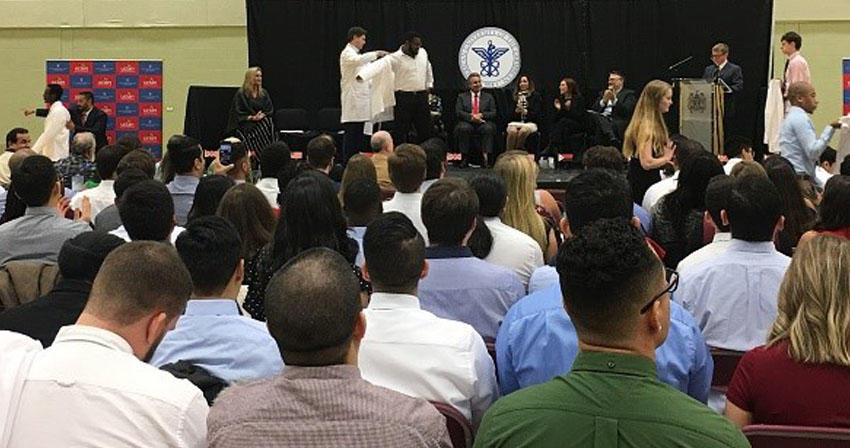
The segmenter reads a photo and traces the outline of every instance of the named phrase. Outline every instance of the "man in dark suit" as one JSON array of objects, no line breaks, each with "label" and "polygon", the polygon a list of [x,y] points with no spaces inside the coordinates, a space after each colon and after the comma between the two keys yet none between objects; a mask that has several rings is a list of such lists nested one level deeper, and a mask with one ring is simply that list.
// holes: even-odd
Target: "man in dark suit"
[{"label": "man in dark suit", "polygon": [[728,61],[729,48],[727,44],[721,42],[712,47],[712,60],[715,63],[706,67],[703,74],[703,79],[711,81],[720,79],[732,90],[724,94],[725,113],[724,120],[725,135],[733,135],[736,115],[735,98],[738,93],[742,91],[744,86],[743,76],[741,67]]},{"label": "man in dark suit", "polygon": [[[68,108],[71,117],[72,127],[69,123],[68,127],[73,133],[86,132],[92,133],[95,137],[95,152],[107,144],[106,130],[107,124],[107,114],[100,109],[94,106],[93,95],[91,91],[81,91],[75,97],[75,103]],[[41,117],[47,117],[48,109],[40,108],[35,110],[35,115]],[[32,108],[24,113],[28,114],[32,113]]]},{"label": "man in dark suit", "polygon": [[474,134],[480,136],[480,147],[486,165],[489,155],[493,154],[493,144],[496,128],[494,121],[497,116],[497,111],[495,99],[491,94],[482,91],[482,80],[479,73],[471,73],[467,79],[469,90],[458,95],[456,106],[456,113],[458,121],[454,131],[457,145],[463,156],[462,167],[469,166],[470,142]]},{"label": "man in dark suit", "polygon": [[637,96],[633,90],[624,88],[624,76],[621,71],[611,70],[608,77],[608,88],[600,94],[590,108],[598,113],[600,129],[605,138],[612,144],[618,147],[624,138],[625,131],[630,121],[637,102]]}]

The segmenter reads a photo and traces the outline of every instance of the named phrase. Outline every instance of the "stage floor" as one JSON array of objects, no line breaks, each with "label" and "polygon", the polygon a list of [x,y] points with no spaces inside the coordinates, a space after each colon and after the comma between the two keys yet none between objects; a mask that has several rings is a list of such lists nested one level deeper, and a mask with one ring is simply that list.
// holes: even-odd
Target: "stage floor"
[{"label": "stage floor", "polygon": [[[563,189],[565,184],[579,173],[580,169],[541,169],[538,175],[537,183],[538,188],[549,189]],[[491,168],[469,168],[463,169],[453,166],[449,166],[447,175],[451,176],[460,177],[469,180],[477,176],[492,173],[494,172]]]}]

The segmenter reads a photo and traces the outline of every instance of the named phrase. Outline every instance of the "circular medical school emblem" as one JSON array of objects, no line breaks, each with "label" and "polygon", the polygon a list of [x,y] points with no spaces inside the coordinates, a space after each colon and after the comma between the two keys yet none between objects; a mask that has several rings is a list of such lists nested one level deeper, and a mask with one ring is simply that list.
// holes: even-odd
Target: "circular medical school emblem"
[{"label": "circular medical school emblem", "polygon": [[502,88],[508,86],[519,73],[521,65],[521,57],[519,43],[510,33],[503,29],[495,27],[485,27],[473,31],[464,41],[459,50],[458,58],[459,68],[464,78],[468,77],[470,73],[477,72],[482,76],[482,83],[484,88]]}]

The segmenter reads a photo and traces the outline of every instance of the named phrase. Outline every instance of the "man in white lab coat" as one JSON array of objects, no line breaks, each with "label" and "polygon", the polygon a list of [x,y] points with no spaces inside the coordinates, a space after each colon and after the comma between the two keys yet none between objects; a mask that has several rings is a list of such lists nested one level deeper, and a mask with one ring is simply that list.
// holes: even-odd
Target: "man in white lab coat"
[{"label": "man in white lab coat", "polygon": [[[43,97],[46,105],[49,105],[49,110],[44,123],[44,131],[32,147],[32,150],[39,154],[47,156],[54,162],[69,156],[69,130],[67,125],[71,118],[70,114],[61,101],[63,88],[57,84],[48,84],[44,92]],[[30,111],[24,112],[29,116]]]},{"label": "man in white lab coat", "polygon": [[364,122],[371,121],[370,90],[368,82],[358,82],[356,78],[359,70],[365,65],[387,54],[387,52],[382,50],[374,51],[361,54],[360,51],[365,47],[367,31],[360,27],[351,27],[348,32],[348,43],[341,52],[339,61],[341,77],[340,83],[341,97],[341,121],[344,132],[343,147],[343,162],[345,162],[353,155],[360,152],[364,146]]}]

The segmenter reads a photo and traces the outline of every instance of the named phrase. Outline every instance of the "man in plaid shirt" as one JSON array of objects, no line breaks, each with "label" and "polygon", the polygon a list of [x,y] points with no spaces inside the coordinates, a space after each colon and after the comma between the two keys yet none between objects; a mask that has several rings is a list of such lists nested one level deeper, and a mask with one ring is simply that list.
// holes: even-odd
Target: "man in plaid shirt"
[{"label": "man in plaid shirt", "polygon": [[97,173],[95,164],[92,160],[92,156],[95,148],[95,138],[93,134],[88,132],[82,132],[76,134],[73,138],[69,156],[56,162],[55,166],[65,188],[72,188],[72,178],[77,175],[82,175],[85,182],[99,183],[100,179]]}]

